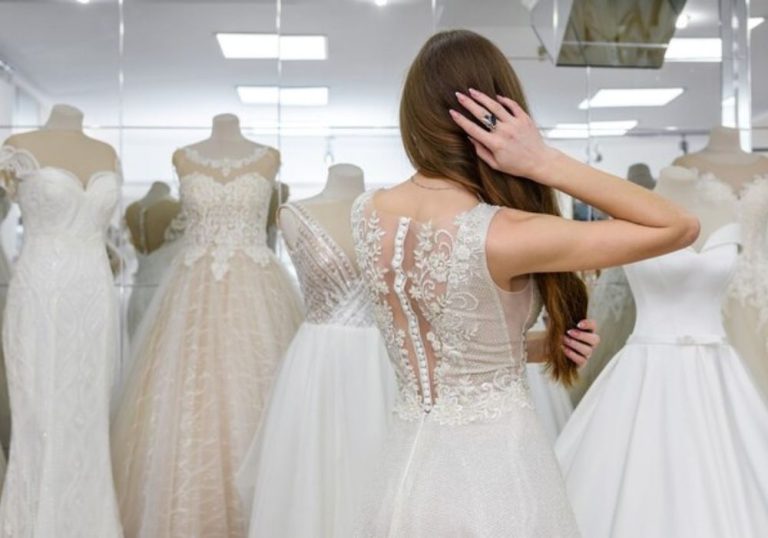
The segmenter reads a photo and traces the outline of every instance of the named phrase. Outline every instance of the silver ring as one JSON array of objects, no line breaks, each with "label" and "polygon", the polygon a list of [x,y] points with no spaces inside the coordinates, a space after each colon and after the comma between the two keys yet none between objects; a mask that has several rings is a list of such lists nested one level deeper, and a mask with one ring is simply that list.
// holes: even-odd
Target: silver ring
[{"label": "silver ring", "polygon": [[482,122],[489,131],[494,131],[497,127],[498,120],[496,116],[491,113],[487,113],[483,118]]}]

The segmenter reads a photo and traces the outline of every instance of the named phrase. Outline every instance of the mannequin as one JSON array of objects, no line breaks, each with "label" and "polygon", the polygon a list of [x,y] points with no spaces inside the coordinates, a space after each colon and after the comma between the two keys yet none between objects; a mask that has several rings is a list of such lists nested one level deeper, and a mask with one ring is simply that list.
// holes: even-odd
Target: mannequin
[{"label": "mannequin", "polygon": [[42,129],[30,132],[12,135],[4,144],[30,152],[41,166],[53,166],[64,170],[75,176],[86,188],[90,178],[99,172],[117,170],[117,154],[110,145],[87,136],[83,131],[83,113],[76,108],[68,105],[58,104],[52,108],[49,118]]},{"label": "mannequin", "polygon": [[[224,163],[224,167],[218,166],[223,172],[222,176],[228,176],[228,169],[227,164],[240,164],[243,171],[258,173],[269,180],[274,180],[280,165],[280,155],[278,150],[259,145],[249,140],[242,134],[239,118],[232,114],[221,114],[213,117],[211,136],[205,140],[178,150],[174,153],[173,163],[180,178],[192,173],[203,171],[210,174],[214,167],[210,166],[212,161],[219,161],[218,165]],[[262,148],[267,152],[264,156],[258,155]],[[226,182],[226,178],[214,177],[217,179]]]},{"label": "mannequin", "polygon": [[698,170],[700,172],[712,174],[718,179],[730,185],[733,190],[738,193],[752,180],[757,176],[768,174],[768,158],[743,151],[740,144],[739,131],[736,129],[718,126],[711,130],[708,143],[703,150],[677,158],[673,164]]},{"label": "mannequin", "polygon": [[181,209],[181,203],[171,196],[171,190],[168,185],[156,180],[144,197],[128,206],[125,213],[125,220],[130,233],[133,246],[139,253],[148,254],[160,248],[165,241],[166,230],[171,223],[178,215]]},{"label": "mannequin", "polygon": [[[355,260],[355,255],[350,215],[354,200],[365,191],[364,174],[362,169],[352,164],[336,164],[329,168],[327,181],[323,190],[318,194],[310,198],[296,202],[306,209],[327,232],[351,260]],[[298,227],[295,218],[290,211],[281,211],[279,219],[279,225],[286,241],[290,244],[295,243]]]},{"label": "mannequin", "polygon": [[714,127],[711,132],[708,144],[702,151],[678,158],[674,163],[706,173],[730,187],[733,197],[739,196],[738,209],[743,244],[740,264],[737,268],[724,309],[724,323],[730,340],[748,366],[766,402],[768,402],[768,322],[768,288],[765,283],[765,268],[768,257],[766,235],[768,229],[767,216],[764,207],[768,201],[768,158],[746,152],[741,148],[738,130],[724,127]]}]

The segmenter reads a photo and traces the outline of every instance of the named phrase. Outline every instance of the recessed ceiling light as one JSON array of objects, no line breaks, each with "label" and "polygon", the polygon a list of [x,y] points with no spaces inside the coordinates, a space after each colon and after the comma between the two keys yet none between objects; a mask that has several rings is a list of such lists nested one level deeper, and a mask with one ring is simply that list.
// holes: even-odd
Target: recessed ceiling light
[{"label": "recessed ceiling light", "polygon": [[583,123],[560,123],[546,133],[546,136],[550,138],[571,139],[584,139],[589,137],[622,136],[638,125],[638,120],[626,120],[624,121],[598,121],[587,124]]},{"label": "recessed ceiling light", "polygon": [[765,22],[765,17],[750,17],[748,20],[748,29],[751,30],[755,28],[764,22]]},{"label": "recessed ceiling light", "polygon": [[329,98],[329,91],[327,87],[307,87],[281,88],[270,86],[238,86],[237,89],[241,101],[246,104],[265,105],[306,106],[327,106]]},{"label": "recessed ceiling light", "polygon": [[684,92],[684,88],[649,88],[645,89],[635,88],[629,89],[601,89],[590,99],[586,99],[580,103],[579,109],[584,110],[588,108],[627,107],[645,107],[664,106],[673,100]]},{"label": "recessed ceiling light", "polygon": [[91,0],[77,0],[78,3],[83,4],[89,4]]},{"label": "recessed ceiling light", "polygon": [[375,5],[381,7],[383,7],[387,5],[388,4],[388,0],[374,0]]},{"label": "recessed ceiling light", "polygon": [[686,14],[680,14],[676,20],[676,24],[675,25],[677,29],[684,29],[688,27],[690,20],[690,16]]},{"label": "recessed ceiling light", "polygon": [[665,61],[706,62],[718,62],[722,61],[722,42],[720,38],[672,38],[665,52]]},{"label": "recessed ceiling light", "polygon": [[217,33],[216,37],[225,59],[268,59],[295,60],[327,60],[327,37],[320,35],[286,35],[250,33]]}]

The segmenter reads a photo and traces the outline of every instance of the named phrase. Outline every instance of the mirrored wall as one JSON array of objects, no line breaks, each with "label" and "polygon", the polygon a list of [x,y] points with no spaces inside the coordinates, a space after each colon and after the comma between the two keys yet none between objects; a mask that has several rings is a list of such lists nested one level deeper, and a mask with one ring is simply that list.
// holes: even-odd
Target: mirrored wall
[{"label": "mirrored wall", "polygon": [[[413,172],[402,148],[398,126],[399,93],[409,64],[425,40],[436,31],[463,27],[484,34],[502,48],[523,81],[534,117],[551,143],[575,156],[626,178],[631,167],[651,178],[680,155],[704,147],[711,127],[724,124],[741,129],[745,148],[768,152],[768,66],[758,51],[768,48],[768,1],[739,0],[671,0],[664,2],[525,0],[37,0],[0,0],[0,138],[44,127],[55,104],[66,104],[83,112],[85,134],[114,146],[120,158],[124,180],[121,204],[112,224],[110,253],[123,307],[124,350],[129,340],[131,295],[158,284],[151,279],[136,280],[137,267],[155,248],[129,222],[143,206],[136,203],[155,194],[177,202],[179,180],[172,158],[176,150],[209,138],[215,118],[237,116],[242,134],[253,142],[278,149],[281,163],[274,200],[300,199],[322,190],[330,165],[350,162],[363,168],[369,189],[405,180]],[[23,238],[23,224],[17,208],[6,201],[1,243],[11,266]],[[564,211],[580,218],[596,218],[593,210],[565,200]],[[170,219],[179,207],[169,203]],[[645,42],[643,51],[631,47]]]}]

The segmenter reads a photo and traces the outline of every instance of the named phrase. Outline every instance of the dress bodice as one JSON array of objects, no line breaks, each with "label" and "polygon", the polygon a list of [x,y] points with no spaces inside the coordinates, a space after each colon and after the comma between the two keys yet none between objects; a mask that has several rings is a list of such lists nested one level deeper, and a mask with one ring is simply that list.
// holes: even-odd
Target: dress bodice
[{"label": "dress bodice", "polygon": [[52,166],[40,166],[32,154],[26,150],[5,146],[0,151],[0,169],[10,170],[15,182],[13,195],[19,204],[24,218],[25,243],[45,241],[66,241],[75,245],[96,245],[103,249],[107,226],[118,202],[121,182],[119,172],[105,171],[94,173],[84,185],[72,172]]},{"label": "dress bodice", "polygon": [[445,424],[460,424],[496,418],[512,408],[531,406],[526,381],[526,357],[525,334],[537,317],[541,304],[532,279],[523,291],[512,293],[500,289],[491,278],[487,265],[485,248],[488,226],[499,208],[484,204],[439,222],[421,223],[409,218],[378,211],[373,206],[374,195],[368,193],[357,200],[353,213],[353,227],[358,258],[374,308],[377,323],[382,332],[398,378],[399,392],[397,411],[403,419],[416,420],[428,414],[432,420]]},{"label": "dress bodice", "polygon": [[[258,264],[266,266],[273,257],[267,245],[267,224],[270,200],[273,189],[273,183],[256,172],[244,173],[223,181],[201,172],[194,172],[181,177],[180,196],[186,227],[184,234],[186,250],[185,262],[190,266],[208,254],[212,259],[211,268],[216,278],[221,280],[227,272],[230,258],[238,253],[245,254]],[[235,166],[228,162],[227,166]]]},{"label": "dress bodice", "polygon": [[728,286],[736,265],[739,249],[739,224],[733,223],[723,226],[712,233],[699,252],[690,247],[669,254],[628,265],[625,269],[636,303],[637,315],[633,338],[662,343],[693,344],[725,343],[725,332],[722,321],[721,310]]},{"label": "dress bodice", "polygon": [[307,308],[306,321],[317,324],[335,324],[349,326],[365,327],[373,325],[373,317],[361,273],[357,267],[328,233],[300,203],[288,203],[282,206],[283,211],[291,211],[298,221],[298,227],[295,240],[286,245],[295,267]]}]

